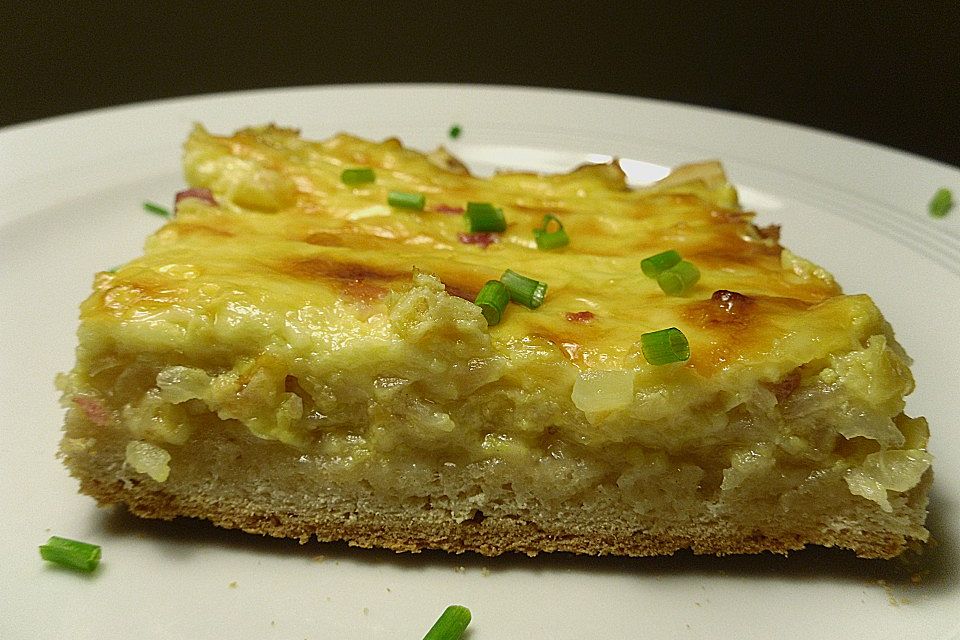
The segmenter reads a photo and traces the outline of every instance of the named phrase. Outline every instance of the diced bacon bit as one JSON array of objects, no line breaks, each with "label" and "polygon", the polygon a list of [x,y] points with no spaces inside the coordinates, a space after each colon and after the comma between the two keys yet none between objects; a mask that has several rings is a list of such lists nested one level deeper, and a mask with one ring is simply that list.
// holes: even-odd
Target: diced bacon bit
[{"label": "diced bacon bit", "polygon": [[448,282],[444,282],[445,289],[448,294],[471,302],[475,301],[479,292],[478,290],[469,288],[465,286],[462,286]]},{"label": "diced bacon bit", "polygon": [[461,243],[468,244],[475,244],[485,249],[491,244],[499,242],[497,234],[489,232],[472,232],[474,233],[458,232],[458,239]]},{"label": "diced bacon bit", "polygon": [[210,190],[206,188],[191,188],[177,192],[175,196],[175,205],[180,203],[181,200],[188,198],[195,198],[203,201],[213,206],[218,206],[218,203]]},{"label": "diced bacon bit", "polygon": [[567,312],[565,315],[567,321],[583,324],[591,322],[595,318],[595,314],[589,311],[580,311],[578,312]]},{"label": "diced bacon bit", "polygon": [[780,225],[773,224],[768,226],[759,227],[755,227],[759,236],[763,239],[768,240],[779,241],[781,228]]},{"label": "diced bacon bit", "polygon": [[799,369],[795,369],[779,382],[771,385],[771,390],[777,398],[778,403],[781,403],[799,387],[801,382],[801,375]]},{"label": "diced bacon bit", "polygon": [[101,427],[107,426],[111,422],[111,417],[109,411],[104,406],[101,401],[95,398],[84,396],[77,396],[73,398],[74,404],[81,410],[90,422]]},{"label": "diced bacon bit", "polygon": [[462,207],[449,205],[441,203],[430,206],[428,210],[434,212],[440,213],[455,214],[461,214],[465,212],[465,209]]}]

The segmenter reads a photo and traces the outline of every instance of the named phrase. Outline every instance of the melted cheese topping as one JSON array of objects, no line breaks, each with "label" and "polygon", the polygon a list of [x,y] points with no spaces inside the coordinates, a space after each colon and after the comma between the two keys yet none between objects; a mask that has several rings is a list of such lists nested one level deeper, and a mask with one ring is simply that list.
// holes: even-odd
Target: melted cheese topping
[{"label": "melted cheese topping", "polygon": [[[211,419],[241,424],[255,435],[329,453],[427,451],[476,457],[562,455],[562,447],[622,444],[674,453],[702,451],[721,445],[723,461],[701,465],[736,468],[736,456],[759,440],[796,458],[843,457],[835,436],[876,443],[854,452],[859,458],[906,445],[896,419],[913,384],[903,354],[870,298],[844,295],[826,271],[780,248],[774,230],[757,230],[716,163],[682,168],[648,189],[629,189],[617,164],[587,166],[555,177],[512,172],[478,179],[442,150],[429,157],[402,147],[396,140],[374,143],[343,135],[321,142],[306,142],[294,131],[265,126],[218,138],[197,127],[185,146],[186,175],[191,185],[211,189],[218,205],[192,198],[180,202],[174,219],[149,239],[144,257],[96,278],[95,291],[82,307],[81,348],[73,385],[105,399],[114,415],[143,441],[180,445]],[[548,283],[546,301],[535,311],[511,303],[499,325],[489,327],[472,301],[484,283],[509,269]],[[702,278],[685,296],[668,297],[640,269],[642,258],[674,248],[701,270]],[[689,338],[692,357],[686,363],[655,367],[642,359],[640,334],[675,325]],[[474,200],[502,207],[509,226],[488,245],[473,243],[459,209]],[[532,231],[548,213],[560,217],[571,239],[569,247],[538,251]],[[423,212],[387,206],[387,192],[394,190],[426,194]],[[373,167],[375,183],[349,186],[339,180],[343,168]],[[859,470],[859,487],[878,474]]]},{"label": "melted cheese topping", "polygon": [[[639,333],[670,326],[680,327],[693,342],[690,366],[708,375],[735,359],[749,361],[769,358],[771,342],[788,328],[815,335],[824,324],[796,322],[803,315],[843,321],[867,301],[838,298],[840,292],[830,277],[784,263],[777,243],[759,236],[723,176],[640,191],[628,190],[617,164],[588,166],[561,177],[505,173],[486,180],[439,169],[424,156],[402,148],[395,140],[376,145],[343,135],[323,143],[307,143],[286,129],[247,130],[229,138],[216,138],[197,130],[186,147],[187,176],[192,185],[210,187],[223,207],[211,207],[198,200],[185,201],[174,220],[149,242],[148,255],[112,277],[101,309],[147,314],[174,306],[195,311],[216,287],[248,299],[260,314],[304,306],[326,308],[341,302],[351,315],[371,313],[389,291],[407,286],[415,269],[436,275],[451,294],[472,301],[485,281],[498,278],[506,268],[549,283],[547,302],[534,312],[511,304],[503,322],[489,331],[498,344],[540,337],[581,368],[645,367],[634,358]],[[642,277],[639,264],[643,258],[672,247],[699,267],[703,278],[683,297],[666,297],[652,279]],[[469,201],[491,202],[503,209],[510,226],[487,247],[461,242],[466,229],[463,216],[435,210],[463,206]],[[532,232],[548,212],[561,218],[572,240],[570,247],[552,251],[537,251]],[[390,190],[426,193],[428,205],[423,213],[386,206]],[[350,187],[339,180],[343,167],[372,166],[378,175],[374,186]],[[730,290],[750,297],[750,303],[734,307],[709,300],[716,290]],[[589,321],[571,321],[567,315],[591,311]]]}]

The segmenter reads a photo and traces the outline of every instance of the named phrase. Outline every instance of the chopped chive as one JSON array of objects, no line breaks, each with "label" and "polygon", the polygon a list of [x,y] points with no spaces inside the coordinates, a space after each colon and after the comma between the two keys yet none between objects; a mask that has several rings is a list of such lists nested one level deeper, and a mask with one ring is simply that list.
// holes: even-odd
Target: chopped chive
[{"label": "chopped chive", "polygon": [[447,607],[438,619],[424,637],[423,640],[459,640],[462,636],[464,632],[471,620],[471,613],[466,607],[459,605],[452,605]]},{"label": "chopped chive", "polygon": [[421,210],[424,208],[426,199],[425,195],[421,193],[414,193],[395,191],[388,192],[388,204],[394,207]]},{"label": "chopped chive", "polygon": [[468,224],[470,232],[503,232],[506,228],[506,222],[502,209],[496,208],[492,204],[483,202],[468,202],[465,214]]},{"label": "chopped chive", "polygon": [[355,185],[375,182],[375,174],[372,168],[351,168],[349,169],[344,169],[341,174],[341,181],[347,185]]},{"label": "chopped chive", "polygon": [[101,558],[101,547],[93,544],[77,541],[56,536],[51,536],[46,544],[39,547],[41,557],[45,560],[82,572],[91,572],[97,568]]},{"label": "chopped chive", "polygon": [[690,355],[689,342],[683,333],[675,327],[669,328],[647,333],[641,335],[641,347],[644,358],[651,364],[658,366],[678,362],[683,362],[689,359]]},{"label": "chopped chive", "polygon": [[449,128],[448,134],[451,139],[455,139],[459,137],[462,132],[462,127],[458,124],[454,124]]},{"label": "chopped chive", "polygon": [[502,282],[495,280],[490,280],[484,286],[479,293],[474,303],[481,308],[482,312],[488,323],[488,326],[493,326],[499,323],[503,313],[510,299],[510,295],[506,287]]},{"label": "chopped chive", "polygon": [[460,243],[471,245],[476,245],[483,249],[485,249],[492,244],[498,242],[497,235],[489,232],[478,232],[472,233],[458,232],[458,239]]},{"label": "chopped chive", "polygon": [[561,221],[555,215],[549,214],[544,217],[541,227],[534,229],[534,235],[536,243],[539,249],[543,250],[547,250],[564,246],[569,245],[569,237],[565,230]]},{"label": "chopped chive", "polygon": [[510,299],[531,309],[535,309],[543,303],[547,288],[547,284],[519,274],[508,269],[504,273],[500,279],[507,289],[510,295]]},{"label": "chopped chive", "polygon": [[940,188],[935,193],[929,204],[929,212],[931,216],[939,218],[946,216],[953,206],[952,193],[948,188]]},{"label": "chopped chive", "polygon": [[700,273],[696,266],[687,261],[683,261],[657,275],[657,282],[660,287],[667,295],[674,296],[679,296],[684,294],[700,279]]},{"label": "chopped chive", "polygon": [[143,203],[143,207],[147,212],[167,218],[170,218],[171,216],[170,210],[152,202],[146,201]]},{"label": "chopped chive", "polygon": [[675,250],[671,249],[646,258],[641,261],[641,269],[645,275],[651,278],[655,278],[664,271],[680,263],[681,257],[679,253]]}]

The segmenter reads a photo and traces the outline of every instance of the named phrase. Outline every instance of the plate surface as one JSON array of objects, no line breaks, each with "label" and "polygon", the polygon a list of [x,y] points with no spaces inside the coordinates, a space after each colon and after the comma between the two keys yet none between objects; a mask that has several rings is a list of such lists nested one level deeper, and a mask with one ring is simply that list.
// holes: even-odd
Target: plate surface
[{"label": "plate surface", "polygon": [[[858,141],[761,119],[654,101],[562,91],[473,86],[381,85],[274,90],[193,97],[69,116],[0,130],[0,301],[0,540],[5,552],[0,578],[0,638],[420,638],[447,604],[464,603],[475,615],[467,638],[786,638],[943,639],[960,637],[960,349],[960,210],[939,221],[926,214],[927,201],[943,185],[960,195],[960,170]],[[424,151],[443,143],[480,173],[499,167],[557,171],[618,156],[634,182],[651,181],[677,163],[719,157],[761,224],[783,224],[783,245],[831,270],[849,293],[871,293],[914,359],[918,390],[909,398],[908,413],[930,419],[936,475],[928,524],[938,542],[911,563],[861,561],[838,551],[815,549],[782,557],[702,558],[683,553],[670,558],[622,559],[555,556],[487,558],[426,553],[415,556],[261,538],[193,522],[143,522],[117,510],[97,510],[55,458],[62,415],[52,378],[72,366],[78,303],[89,293],[92,274],[137,256],[145,237],[162,222],[140,208],[145,199],[167,203],[182,185],[179,147],[194,121],[219,134],[266,121],[300,127],[306,137],[323,138],[341,130],[376,139],[393,135]],[[81,576],[44,565],[35,548],[53,534],[98,542],[105,559],[95,576]],[[454,122],[464,131],[455,142],[445,135]]]}]

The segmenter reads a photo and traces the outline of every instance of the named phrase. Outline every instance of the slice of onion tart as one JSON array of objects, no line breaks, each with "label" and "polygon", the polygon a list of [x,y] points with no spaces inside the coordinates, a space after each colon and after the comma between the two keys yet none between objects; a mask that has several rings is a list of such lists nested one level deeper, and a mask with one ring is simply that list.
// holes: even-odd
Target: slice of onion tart
[{"label": "slice of onion tart", "polygon": [[267,126],[220,138],[196,127],[185,144],[186,191],[179,195],[173,218],[148,240],[143,256],[95,278],[93,294],[82,304],[76,367],[59,380],[68,414],[60,454],[84,492],[103,504],[119,503],[147,518],[193,517],[256,533],[410,551],[623,554],[788,552],[810,544],[848,548],[863,557],[892,557],[929,535],[924,525],[931,472],[925,420],[904,415],[904,397],[913,387],[908,358],[869,296],[843,294],[828,271],[780,247],[777,228],[757,228],[717,162],[682,167],[649,188],[630,189],[617,163],[585,166],[563,175],[507,173],[479,179],[443,150],[424,156],[391,139],[377,144],[343,134],[322,142],[304,141],[296,131]]}]

